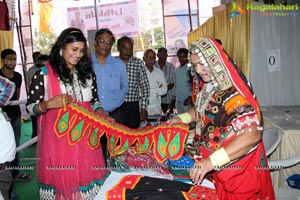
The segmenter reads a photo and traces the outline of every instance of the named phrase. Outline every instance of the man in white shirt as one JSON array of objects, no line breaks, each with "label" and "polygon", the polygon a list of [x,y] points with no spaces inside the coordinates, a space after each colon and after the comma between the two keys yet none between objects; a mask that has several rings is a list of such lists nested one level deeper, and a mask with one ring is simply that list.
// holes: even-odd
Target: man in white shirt
[{"label": "man in white shirt", "polygon": [[172,63],[171,63],[167,61],[168,53],[166,48],[164,47],[162,47],[158,49],[157,54],[158,60],[155,65],[155,66],[163,71],[168,85],[167,86],[167,93],[161,97],[161,105],[163,113],[165,114],[169,112],[169,113],[173,113],[173,109],[175,106],[175,99],[173,95],[173,90],[175,82],[175,68]]},{"label": "man in white shirt", "polygon": [[0,76],[0,83],[1,81],[0,88],[0,128],[1,132],[0,137],[0,179],[0,199],[10,200],[10,187],[11,189],[13,179],[9,169],[10,162],[14,160],[16,152],[16,145],[15,141],[14,132],[8,117],[6,116],[1,107],[11,98],[7,98],[8,96],[11,97],[14,92],[15,88],[15,84],[10,81],[4,77]]},{"label": "man in white shirt", "polygon": [[151,49],[147,49],[144,53],[143,59],[145,63],[146,67],[146,71],[150,87],[150,94],[149,103],[147,111],[149,116],[157,115],[161,115],[162,114],[161,103],[161,96],[166,94],[167,92],[167,82],[165,78],[164,73],[161,69],[154,67],[156,58],[156,53]]}]

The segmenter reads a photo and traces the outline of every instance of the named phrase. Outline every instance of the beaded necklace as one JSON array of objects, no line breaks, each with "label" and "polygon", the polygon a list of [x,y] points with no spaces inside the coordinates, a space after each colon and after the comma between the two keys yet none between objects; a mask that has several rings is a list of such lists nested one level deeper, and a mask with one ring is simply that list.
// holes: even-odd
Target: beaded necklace
[{"label": "beaded necklace", "polygon": [[83,96],[82,94],[80,82],[79,83],[77,72],[75,69],[73,75],[73,80],[71,84],[69,83],[64,83],[66,90],[67,94],[72,95],[73,95],[77,102],[82,102],[83,100]]}]

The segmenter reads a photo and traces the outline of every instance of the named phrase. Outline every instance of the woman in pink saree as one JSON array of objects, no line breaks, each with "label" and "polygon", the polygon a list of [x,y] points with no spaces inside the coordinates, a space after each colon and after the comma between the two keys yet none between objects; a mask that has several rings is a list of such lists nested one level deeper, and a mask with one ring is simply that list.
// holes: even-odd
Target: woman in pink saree
[{"label": "woman in pink saree", "polygon": [[87,144],[87,134],[79,134],[75,132],[69,133],[72,138],[81,137],[79,142],[73,143],[66,137],[62,137],[56,134],[54,130],[54,125],[58,115],[59,110],[65,107],[72,102],[78,102],[81,106],[93,109],[96,112],[103,113],[102,107],[98,99],[96,79],[89,59],[87,55],[87,41],[80,29],[74,28],[68,28],[62,32],[51,50],[49,62],[43,67],[33,77],[29,89],[27,108],[32,115],[38,115],[38,133],[37,156],[37,177],[40,187],[40,199],[93,199],[98,192],[106,176],[105,163],[101,147],[94,149],[90,148]]}]

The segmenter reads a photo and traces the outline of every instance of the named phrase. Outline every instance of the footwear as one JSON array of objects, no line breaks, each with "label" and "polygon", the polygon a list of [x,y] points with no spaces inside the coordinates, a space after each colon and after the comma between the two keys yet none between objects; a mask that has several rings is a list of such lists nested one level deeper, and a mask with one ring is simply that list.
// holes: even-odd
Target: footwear
[{"label": "footwear", "polygon": [[15,182],[16,181],[25,181],[23,182],[30,181],[32,178],[33,177],[29,174],[25,173],[21,173],[17,175],[14,177]]}]

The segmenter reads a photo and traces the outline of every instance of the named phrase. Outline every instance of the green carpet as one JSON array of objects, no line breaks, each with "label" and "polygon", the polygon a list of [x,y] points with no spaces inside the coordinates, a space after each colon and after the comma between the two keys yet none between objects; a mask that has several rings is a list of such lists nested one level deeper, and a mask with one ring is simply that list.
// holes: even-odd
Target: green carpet
[{"label": "green carpet", "polygon": [[[27,148],[26,148],[19,152],[20,166],[20,173],[28,173],[32,175],[32,180],[28,182],[14,181],[14,191],[17,195],[19,198],[19,200],[37,200],[39,199],[38,188],[38,184],[36,178],[36,144],[33,144],[33,145]],[[30,140],[31,139],[32,127],[31,121],[27,121],[23,123],[22,122],[21,138],[20,143],[22,144]]]}]

